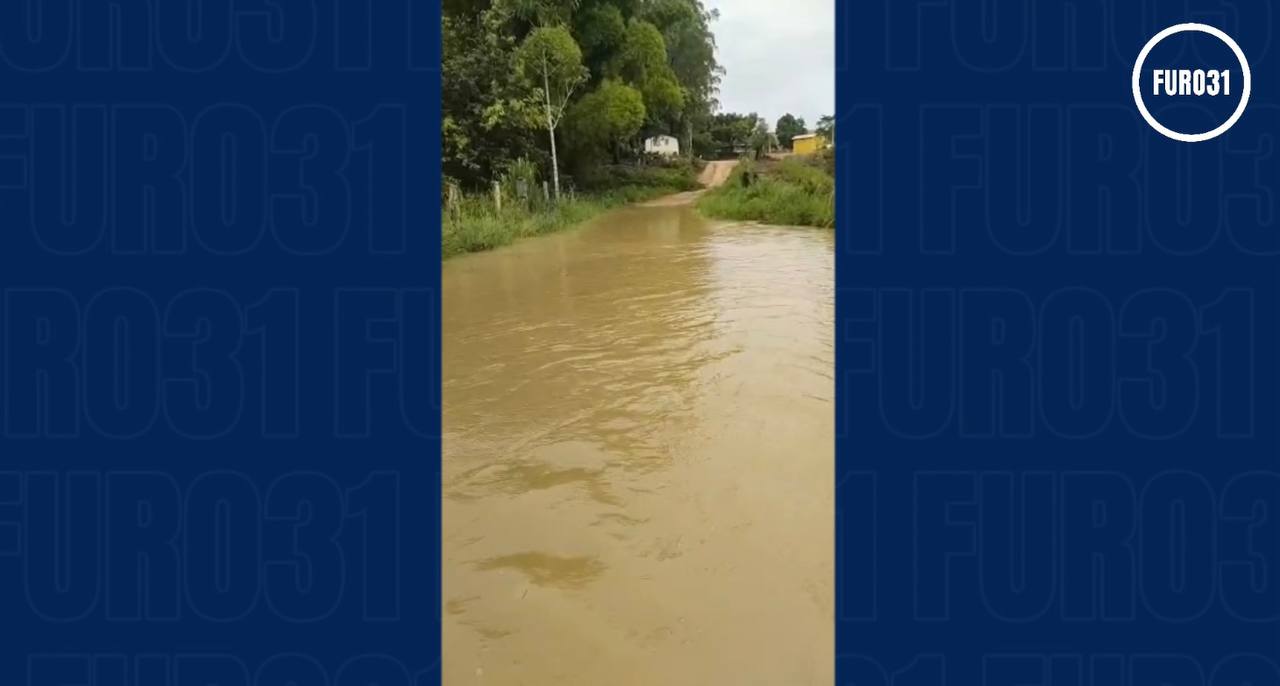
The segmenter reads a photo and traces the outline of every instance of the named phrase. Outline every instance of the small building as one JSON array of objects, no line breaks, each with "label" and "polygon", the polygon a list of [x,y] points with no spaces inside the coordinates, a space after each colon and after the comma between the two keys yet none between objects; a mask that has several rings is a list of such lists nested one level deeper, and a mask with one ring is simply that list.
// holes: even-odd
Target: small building
[{"label": "small building", "polygon": [[803,134],[792,137],[792,149],[794,153],[799,155],[814,154],[827,147],[825,138],[818,134]]},{"label": "small building", "polygon": [[672,157],[679,156],[680,152],[678,139],[673,136],[667,135],[658,135],[646,139],[644,143],[644,149],[645,153]]}]

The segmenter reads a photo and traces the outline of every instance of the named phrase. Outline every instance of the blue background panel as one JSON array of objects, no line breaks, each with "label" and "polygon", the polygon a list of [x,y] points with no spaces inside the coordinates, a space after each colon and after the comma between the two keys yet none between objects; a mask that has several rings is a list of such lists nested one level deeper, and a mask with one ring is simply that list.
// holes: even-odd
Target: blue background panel
[{"label": "blue background panel", "polygon": [[439,13],[433,2],[26,2],[0,3],[0,324],[3,328],[0,470],[0,684],[120,686],[136,684],[415,684],[439,681],[439,213]]},{"label": "blue background panel", "polygon": [[[1139,685],[1278,683],[1280,474],[1276,473],[1278,208],[1276,8],[1262,2],[977,2],[873,0],[838,4],[838,510],[837,671],[840,684]],[[1166,26],[1187,22],[1211,23],[1236,39],[1253,67],[1253,97],[1236,127],[1217,139],[1193,145],[1166,139],[1143,121],[1132,100],[1130,78],[1135,58],[1148,40]],[[1216,39],[1199,34],[1153,52],[1148,67],[1239,69]],[[1184,129],[1220,120],[1232,108],[1192,101],[1160,110]]]}]

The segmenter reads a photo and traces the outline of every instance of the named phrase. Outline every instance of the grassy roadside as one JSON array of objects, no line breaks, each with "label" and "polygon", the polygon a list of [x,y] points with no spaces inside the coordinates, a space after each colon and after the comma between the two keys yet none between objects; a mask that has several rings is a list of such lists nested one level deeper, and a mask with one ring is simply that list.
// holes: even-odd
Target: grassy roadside
[{"label": "grassy roadside", "polygon": [[728,182],[704,195],[698,202],[698,209],[708,216],[725,219],[755,221],[772,224],[833,228],[835,223],[834,192],[834,159],[831,151],[810,157],[792,157],[781,160],[743,161],[734,171]]},{"label": "grassy roadside", "polygon": [[639,167],[610,169],[584,181],[584,190],[571,199],[566,193],[560,202],[544,203],[539,189],[528,202],[521,202],[512,190],[504,189],[505,201],[501,212],[496,211],[490,194],[465,195],[452,211],[445,209],[442,214],[442,258],[446,259],[461,254],[487,250],[508,244],[520,238],[542,235],[572,227],[615,207],[678,192],[699,188],[694,167],[681,165],[674,167]]}]

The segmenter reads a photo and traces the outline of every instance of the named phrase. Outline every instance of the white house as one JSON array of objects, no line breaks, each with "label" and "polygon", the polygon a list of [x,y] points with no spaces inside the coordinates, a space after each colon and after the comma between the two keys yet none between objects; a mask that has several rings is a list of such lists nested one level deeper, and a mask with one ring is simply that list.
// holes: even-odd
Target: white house
[{"label": "white house", "polygon": [[646,153],[655,154],[665,156],[677,156],[680,154],[678,138],[668,135],[658,135],[646,139],[644,145],[644,149]]}]

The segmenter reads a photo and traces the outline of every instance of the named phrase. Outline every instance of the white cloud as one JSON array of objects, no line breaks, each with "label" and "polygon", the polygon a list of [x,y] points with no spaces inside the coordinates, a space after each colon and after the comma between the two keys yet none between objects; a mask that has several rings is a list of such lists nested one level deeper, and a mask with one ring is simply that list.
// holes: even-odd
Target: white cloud
[{"label": "white cloud", "polygon": [[720,11],[720,19],[713,24],[718,46],[718,59],[726,70],[719,97],[723,111],[760,113],[773,127],[778,117],[787,112],[803,117],[811,129],[821,115],[834,114],[834,73],[835,57],[834,0],[704,0],[705,6]]}]

